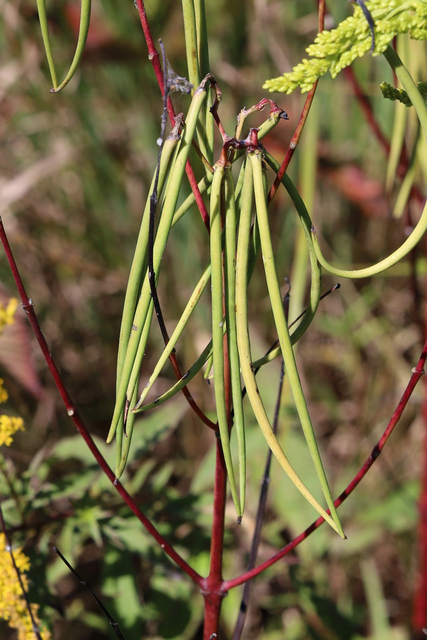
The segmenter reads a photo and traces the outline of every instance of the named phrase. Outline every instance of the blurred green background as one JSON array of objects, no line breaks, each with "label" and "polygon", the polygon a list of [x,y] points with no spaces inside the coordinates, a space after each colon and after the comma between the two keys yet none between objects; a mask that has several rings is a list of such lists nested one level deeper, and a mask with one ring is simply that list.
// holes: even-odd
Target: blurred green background
[{"label": "blurred green background", "polygon": [[[19,268],[64,381],[89,428],[113,462],[114,450],[103,445],[114,405],[116,353],[124,293],[147,190],[155,167],[162,106],[135,6],[106,0],[94,4],[91,30],[81,68],[64,93],[52,95],[34,2],[0,0],[0,210]],[[53,542],[91,584],[118,622],[126,640],[145,638],[200,639],[203,600],[149,538],[103,478],[69,421],[22,314],[0,340],[0,372],[10,393],[9,410],[24,417],[26,429],[3,454],[0,472],[0,491],[13,538],[31,558],[31,595],[58,640],[115,637],[91,598],[50,550]],[[298,548],[291,564],[282,561],[255,580],[245,639],[409,639],[417,562],[417,502],[423,450],[422,389],[418,388],[383,456],[340,512],[348,538],[345,544],[324,527]],[[322,302],[318,316],[298,347],[298,362],[327,471],[336,495],[351,480],[382,434],[420,354],[423,338],[424,247],[420,246],[406,262],[374,280],[342,283],[341,289]],[[389,194],[384,189],[387,159],[374,137],[344,76],[332,79],[322,79],[301,145],[289,169],[323,238],[324,252],[342,265],[370,265],[397,247],[420,210],[414,201],[399,219],[391,215],[398,182]],[[125,484],[144,510],[199,573],[207,572],[211,515],[214,438],[177,399],[138,422]],[[261,84],[297,64],[317,32],[317,2],[206,0],[211,66],[224,95],[219,115],[231,136],[238,112],[265,97]],[[165,256],[159,293],[168,327],[173,327],[208,258],[207,234],[195,209],[174,230]],[[265,559],[314,520],[314,514],[273,462],[271,488],[259,559]],[[267,448],[258,428],[248,419],[249,480],[247,509],[241,527],[236,527],[232,504],[227,514],[225,578],[244,572]],[[145,5],[155,40],[161,37],[174,70],[185,76],[185,53],[180,2],[151,0]],[[283,190],[272,203],[271,222],[281,277],[290,276],[299,250],[297,218]],[[382,99],[378,83],[393,80],[385,61],[367,56],[354,66],[386,137],[391,138],[397,107]],[[60,1],[47,6],[58,72],[65,72],[75,47],[79,5]],[[264,280],[259,268],[251,285],[250,316],[256,358],[276,340]],[[183,371],[190,366],[209,339],[209,296],[205,294],[199,311],[179,344],[178,355]],[[285,389],[280,430],[291,459],[310,485],[310,461]],[[264,144],[281,161],[298,120],[304,97],[272,95],[289,114]],[[274,362],[260,373],[260,385],[268,408],[274,408],[281,364]],[[223,602],[223,637],[230,637],[240,604],[241,590],[236,588]],[[213,392],[202,378],[194,380],[190,390],[206,412],[214,411]],[[143,369],[150,374],[161,350],[161,334],[154,325]],[[0,258],[0,300],[17,294],[4,258]],[[330,2],[329,27],[353,11],[346,1]],[[425,43],[410,43],[409,59],[425,60]],[[176,111],[187,111],[189,97],[173,95]],[[167,366],[156,390],[170,386],[173,375]],[[408,144],[415,138],[412,114],[407,123]],[[325,274],[323,290],[337,282]],[[0,623],[1,637],[15,637]],[[251,127],[264,119],[255,115]]]}]

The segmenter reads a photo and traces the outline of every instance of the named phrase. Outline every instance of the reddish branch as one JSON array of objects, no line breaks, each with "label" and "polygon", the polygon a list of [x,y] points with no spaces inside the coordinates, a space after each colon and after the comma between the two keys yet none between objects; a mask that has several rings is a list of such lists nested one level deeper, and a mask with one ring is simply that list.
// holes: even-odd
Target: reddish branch
[{"label": "reddish branch", "polygon": [[9,244],[2,221],[0,217],[0,238],[22,302],[22,307],[26,313],[31,326],[55,383],[67,410],[68,414],[73,421],[76,428],[83,438],[100,467],[107,476],[117,491],[148,532],[152,536],[165,552],[196,584],[200,585],[202,580],[201,576],[189,566],[187,562],[182,558],[159,532],[141,510],[131,496],[116,478],[114,473],[98,449],[82,420],[64,385],[59,371],[54,361],[37,319],[32,300],[28,297]]},{"label": "reddish branch", "polygon": [[[316,81],[312,88],[308,93],[300,116],[299,121],[291,140],[286,154],[273,184],[269,193],[268,200],[269,204],[274,197],[281,183],[281,181],[289,165],[295,151],[299,143],[314,97],[317,87],[318,81]],[[319,0],[318,15],[318,29],[319,33],[323,31],[324,27],[325,7],[325,0]]]},{"label": "reddish branch", "polygon": [[[424,367],[427,356],[427,341],[426,341],[420,358],[416,366],[412,371],[412,375],[398,405],[381,438],[362,467],[347,487],[334,502],[336,509],[343,503],[359,484],[380,454],[398,422],[419,380],[424,373]],[[228,590],[242,584],[258,575],[288,554],[312,533],[323,524],[324,519],[320,516],[314,523],[271,558],[259,565],[254,569],[237,578],[224,582],[224,588]]]},{"label": "reddish branch", "polygon": [[413,610],[413,629],[419,632],[427,626],[427,397],[424,390],[425,396],[423,410],[424,427],[425,429],[423,455],[423,466],[420,495],[418,508],[419,512],[418,537],[418,554],[416,582]]}]

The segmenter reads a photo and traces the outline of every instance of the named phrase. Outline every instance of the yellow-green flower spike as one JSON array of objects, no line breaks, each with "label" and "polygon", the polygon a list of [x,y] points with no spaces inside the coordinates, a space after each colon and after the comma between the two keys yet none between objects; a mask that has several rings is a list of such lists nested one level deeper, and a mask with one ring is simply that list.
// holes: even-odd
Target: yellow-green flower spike
[{"label": "yellow-green flower spike", "polygon": [[[353,15],[340,23],[336,29],[318,34],[313,44],[306,49],[310,57],[301,61],[290,73],[285,73],[283,76],[266,81],[263,88],[273,91],[290,94],[299,86],[303,92],[308,92],[319,78],[329,71],[333,79],[344,68],[352,64],[355,60],[371,50],[371,34],[370,27],[360,6],[356,6]],[[375,29],[375,46],[373,52],[374,56],[383,53],[393,38],[399,34],[408,33],[412,39],[427,40],[427,0],[371,0],[365,4],[374,21]]]}]

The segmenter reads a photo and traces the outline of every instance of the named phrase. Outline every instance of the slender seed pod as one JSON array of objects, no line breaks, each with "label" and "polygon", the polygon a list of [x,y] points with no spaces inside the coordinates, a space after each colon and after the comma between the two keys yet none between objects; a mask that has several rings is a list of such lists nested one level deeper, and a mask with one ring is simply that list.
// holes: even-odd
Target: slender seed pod
[{"label": "slender seed pod", "polygon": [[236,433],[238,448],[239,476],[240,515],[243,515],[245,503],[246,479],[246,457],[245,432],[242,393],[235,312],[235,270],[236,262],[235,258],[236,246],[236,217],[235,200],[233,179],[231,173],[231,166],[225,169],[225,244],[224,259],[225,305],[230,376],[233,406],[233,422]]},{"label": "slender seed pod", "polygon": [[53,86],[50,93],[57,93],[63,89],[70,81],[74,75],[79,65],[82,58],[89,30],[91,11],[91,0],[82,0],[81,5],[79,30],[78,39],[74,56],[69,69],[60,85],[58,86],[49,33],[45,0],[37,0],[37,6],[43,41]]},{"label": "slender seed pod", "polygon": [[253,168],[255,198],[260,234],[264,268],[271,305],[286,370],[295,404],[301,424],[324,496],[330,510],[332,519],[335,524],[334,528],[344,539],[345,536],[335,508],[323,466],[315,437],[313,428],[301,385],[284,312],[279,284],[275,267],[273,250],[270,235],[266,201],[264,190],[261,151],[256,151],[248,154]]},{"label": "slender seed pod", "polygon": [[356,270],[347,270],[334,267],[326,260],[320,248],[316,233],[313,226],[312,231],[313,241],[317,259],[325,270],[337,276],[352,279],[364,278],[379,274],[393,266],[405,257],[419,242],[424,234],[427,230],[427,204],[426,202],[421,216],[416,226],[409,237],[403,242],[401,246],[386,258],[375,264],[369,267],[363,268]]},{"label": "slender seed pod", "polygon": [[214,168],[214,176],[211,189],[210,210],[210,254],[211,258],[212,324],[213,362],[215,400],[218,424],[226,467],[232,495],[239,522],[242,515],[238,495],[230,447],[229,426],[229,417],[227,413],[225,394],[225,381],[224,344],[223,333],[224,321],[223,304],[224,300],[223,291],[223,258],[221,236],[221,203],[222,189],[225,170],[223,164],[217,163]]},{"label": "slender seed pod", "polygon": [[[321,288],[321,270],[317,258],[311,232],[312,224],[311,219],[303,201],[296,188],[289,176],[285,173],[282,179],[282,183],[287,191],[292,200],[302,225],[308,248],[311,271],[311,280],[310,295],[308,307],[300,322],[290,336],[292,344],[295,344],[302,336],[311,324],[317,310],[320,298]],[[260,367],[281,355],[280,344],[277,348],[273,349],[266,355],[253,363],[254,368]],[[269,153],[265,152],[266,161],[277,174],[279,168],[279,164]]]},{"label": "slender seed pod", "polygon": [[167,391],[152,402],[141,406],[134,410],[137,413],[148,411],[162,404],[174,396],[181,391],[183,387],[187,385],[200,371],[204,365],[212,355],[212,339],[207,345],[190,369]]},{"label": "slender seed pod", "polygon": [[[156,175],[154,175],[152,181],[142,219],[126,291],[124,306],[123,310],[118,353],[117,372],[117,385],[119,384],[123,367],[123,363],[132,329],[133,320],[139,294],[140,295],[142,279],[146,272],[148,261],[148,244],[150,209],[150,199],[154,188]],[[166,180],[169,167],[173,154],[176,149],[179,139],[177,136],[169,136],[164,143],[161,158],[158,180],[157,191],[161,193]]]},{"label": "slender seed pod", "polygon": [[63,89],[70,81],[74,75],[79,65],[82,58],[89,30],[91,11],[91,0],[82,0],[81,5],[81,9],[79,30],[78,39],[74,56],[69,69],[64,79],[59,86],[51,90],[52,93],[57,93]]},{"label": "slender seed pod", "polygon": [[245,182],[243,191],[236,259],[236,313],[237,335],[242,376],[246,387],[247,395],[255,416],[266,441],[282,468],[300,492],[315,509],[330,525],[337,532],[337,526],[331,517],[320,505],[304,485],[292,467],[284,453],[274,433],[264,408],[256,382],[252,364],[248,323],[247,292],[248,249],[250,241],[250,233],[253,189],[252,176],[252,167],[249,161],[245,172]]},{"label": "slender seed pod", "polygon": [[47,59],[49,69],[52,81],[53,87],[56,91],[57,85],[58,87],[56,72],[53,57],[51,45],[48,25],[48,21],[45,0],[37,0],[37,7],[43,42]]},{"label": "slender seed pod", "polygon": [[[195,91],[186,120],[186,125],[170,171],[170,176],[167,187],[154,245],[153,261],[157,285],[161,262],[168,238],[184,172],[186,163],[197,123],[198,115],[206,97],[207,84],[213,80],[208,74]],[[152,301],[149,279],[147,274],[144,281],[133,321],[133,328],[128,343],[123,363],[122,373],[117,393],[116,402],[107,442],[111,441],[114,436],[119,421],[125,406],[124,420],[125,421],[133,392],[138,379],[141,364],[145,349],[145,345],[139,345],[146,322],[150,305]]]},{"label": "slender seed pod", "polygon": [[[116,461],[116,465],[115,474],[117,479],[120,479],[122,475],[126,465],[130,450],[136,415],[130,412],[127,417],[126,426],[126,436],[122,441],[121,447],[117,442]],[[136,385],[131,400],[131,405],[135,403],[138,395],[138,388]],[[117,428],[119,429],[123,432],[123,429]]]},{"label": "slender seed pod", "polygon": [[194,290],[176,326],[155,367],[153,372],[150,376],[146,385],[137,403],[131,411],[138,412],[138,411],[158,377],[186,326],[210,279],[211,273],[210,264],[205,270]]}]

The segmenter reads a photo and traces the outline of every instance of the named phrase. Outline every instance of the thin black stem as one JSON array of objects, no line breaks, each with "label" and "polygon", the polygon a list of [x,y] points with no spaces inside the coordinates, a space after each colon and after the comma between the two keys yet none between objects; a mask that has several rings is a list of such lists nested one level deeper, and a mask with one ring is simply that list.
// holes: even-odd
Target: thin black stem
[{"label": "thin black stem", "polygon": [[0,504],[0,516],[1,528],[2,528],[6,543],[6,548],[9,552],[13,566],[19,582],[23,597],[25,601],[27,610],[31,620],[32,625],[32,629],[34,633],[37,640],[42,640],[39,628],[34,618],[28,596],[23,583],[22,579],[21,574],[16,564],[12,549],[12,545],[7,532],[2,510],[1,503]]},{"label": "thin black stem", "polygon": [[114,621],[114,620],[106,608],[89,586],[85,580],[81,578],[77,572],[66,559],[57,547],[53,546],[53,551],[57,554],[67,567],[75,576],[79,581],[89,592],[93,597],[103,612],[117,636],[121,640],[125,640],[119,628],[118,623]]}]

